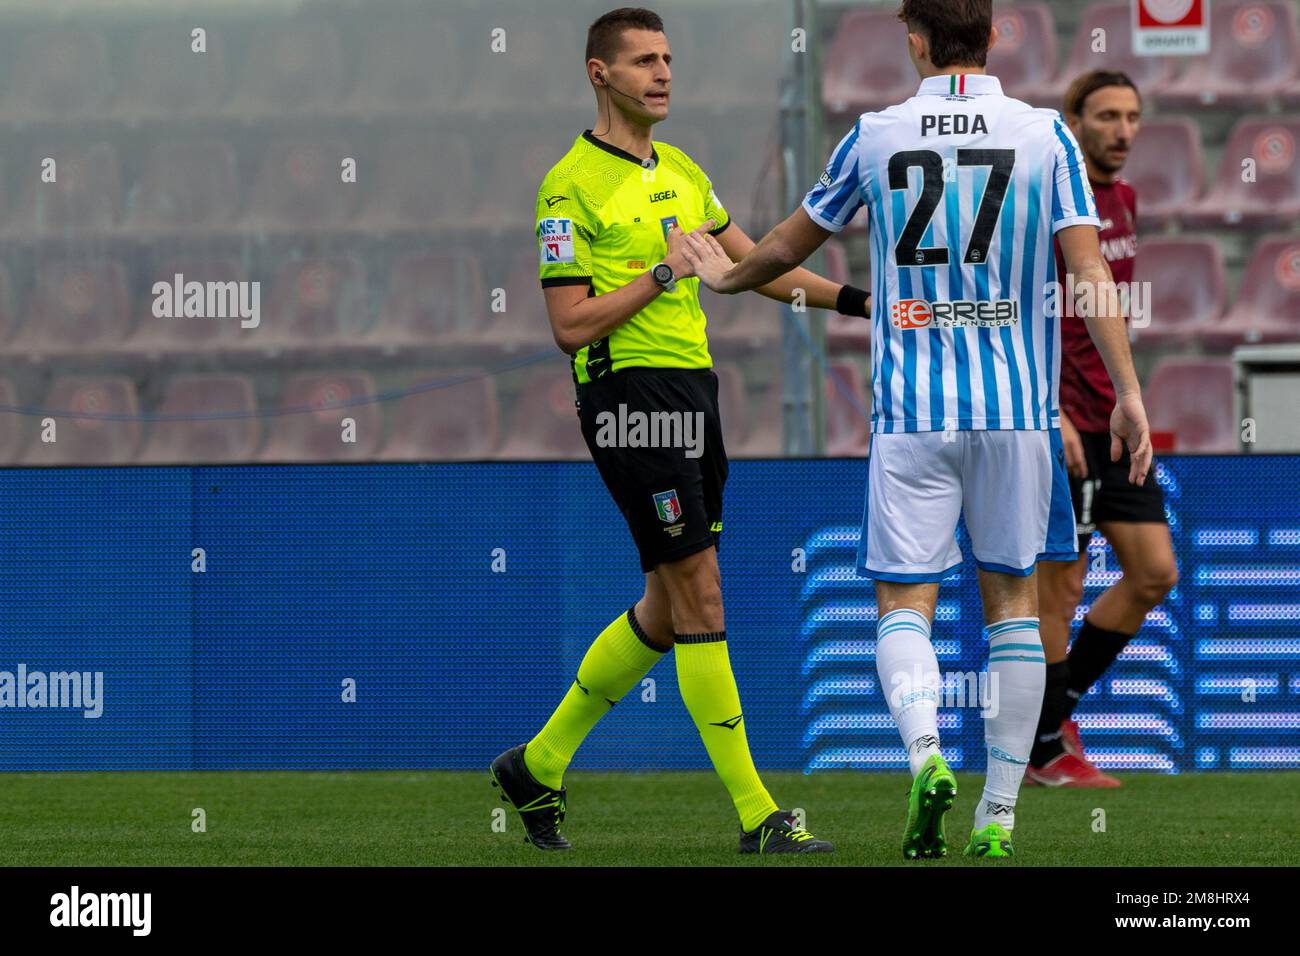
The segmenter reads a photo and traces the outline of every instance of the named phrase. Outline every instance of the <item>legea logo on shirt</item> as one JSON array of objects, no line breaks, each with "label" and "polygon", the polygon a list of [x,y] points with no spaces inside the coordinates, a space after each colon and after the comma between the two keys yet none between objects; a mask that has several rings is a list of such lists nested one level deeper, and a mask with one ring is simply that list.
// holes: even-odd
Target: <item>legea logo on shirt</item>
[{"label": "legea logo on shirt", "polygon": [[573,263],[575,259],[573,221],[567,218],[547,218],[539,221],[537,229],[541,254],[541,264],[556,264]]}]

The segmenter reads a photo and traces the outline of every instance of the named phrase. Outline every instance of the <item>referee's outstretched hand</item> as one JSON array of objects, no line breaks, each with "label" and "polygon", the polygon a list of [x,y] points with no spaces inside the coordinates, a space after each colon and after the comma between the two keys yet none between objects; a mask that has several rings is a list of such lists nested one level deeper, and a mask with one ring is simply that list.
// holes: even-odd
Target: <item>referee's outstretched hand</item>
[{"label": "referee's outstretched hand", "polygon": [[724,293],[734,291],[726,286],[724,276],[736,265],[715,238],[706,231],[702,233],[698,230],[685,237],[684,254],[694,269],[694,273],[707,288]]},{"label": "referee's outstretched hand", "polygon": [[708,219],[690,234],[686,234],[674,223],[669,224],[666,234],[667,238],[667,255],[664,260],[672,269],[676,278],[689,278],[697,276],[693,264],[684,253],[687,235],[707,235],[708,231],[714,228],[715,220]]},{"label": "referee's outstretched hand", "polygon": [[1143,403],[1139,394],[1128,394],[1118,398],[1110,420],[1111,440],[1111,461],[1119,461],[1122,456],[1124,447],[1128,447],[1131,457],[1129,477],[1130,484],[1143,485],[1152,463],[1152,450],[1149,427]]}]

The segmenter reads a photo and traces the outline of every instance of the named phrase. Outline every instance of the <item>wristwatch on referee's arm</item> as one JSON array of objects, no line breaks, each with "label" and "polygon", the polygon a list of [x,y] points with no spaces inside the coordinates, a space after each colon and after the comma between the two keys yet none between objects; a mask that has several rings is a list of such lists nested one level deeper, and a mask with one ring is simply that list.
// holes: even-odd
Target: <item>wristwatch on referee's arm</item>
[{"label": "wristwatch on referee's arm", "polygon": [[870,293],[845,283],[838,294],[836,305],[836,311],[842,315],[866,318],[870,317],[869,305]]},{"label": "wristwatch on referee's arm", "polygon": [[675,292],[677,287],[675,275],[671,266],[662,261],[655,265],[651,271],[653,280],[665,291],[669,293]]}]

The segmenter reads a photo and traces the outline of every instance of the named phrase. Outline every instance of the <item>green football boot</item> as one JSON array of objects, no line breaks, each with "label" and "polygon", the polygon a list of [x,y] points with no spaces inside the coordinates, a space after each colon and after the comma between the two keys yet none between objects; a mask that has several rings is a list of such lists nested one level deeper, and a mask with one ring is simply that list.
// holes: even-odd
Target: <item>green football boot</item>
[{"label": "green football boot", "polygon": [[948,855],[944,830],[944,815],[952,808],[957,792],[955,777],[940,754],[936,753],[928,759],[912,783],[909,796],[907,824],[903,836],[903,855],[905,859],[938,858]]},{"label": "green football boot", "polygon": [[981,829],[973,829],[970,841],[963,854],[970,856],[998,859],[1009,858],[1014,855],[1011,832],[999,824],[991,823]]}]

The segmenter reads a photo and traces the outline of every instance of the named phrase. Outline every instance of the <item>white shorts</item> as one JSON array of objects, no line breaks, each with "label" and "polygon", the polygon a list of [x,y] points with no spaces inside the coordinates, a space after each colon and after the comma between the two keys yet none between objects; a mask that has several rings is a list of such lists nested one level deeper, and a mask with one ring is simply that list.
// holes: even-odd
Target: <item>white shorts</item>
[{"label": "white shorts", "polygon": [[874,434],[872,440],[865,510],[857,560],[858,575],[896,582],[938,582],[963,562],[956,535],[959,516],[964,516],[976,563],[982,569],[1023,576],[1030,574],[1038,560],[1073,560],[1077,558],[1074,516],[1059,430],[975,430]]}]

